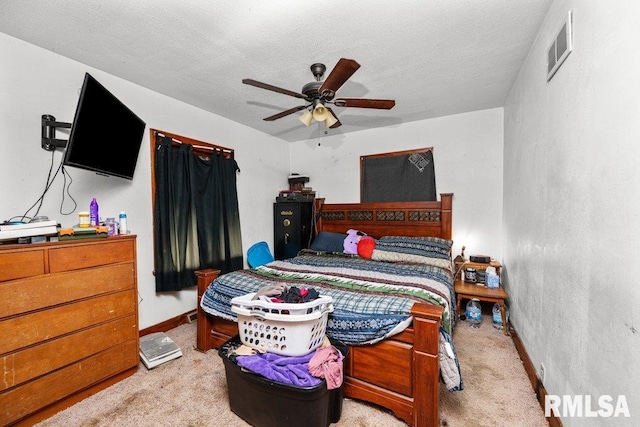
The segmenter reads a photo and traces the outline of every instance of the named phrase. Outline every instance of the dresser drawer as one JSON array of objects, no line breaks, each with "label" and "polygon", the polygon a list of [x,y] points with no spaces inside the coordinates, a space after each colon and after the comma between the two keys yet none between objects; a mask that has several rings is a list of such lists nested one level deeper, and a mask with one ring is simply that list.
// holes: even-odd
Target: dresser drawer
[{"label": "dresser drawer", "polygon": [[4,366],[3,381],[0,381],[0,392],[59,369],[125,342],[138,340],[137,321],[135,314],[68,335],[6,355],[1,359]]},{"label": "dresser drawer", "polygon": [[138,365],[139,359],[138,340],[124,343],[47,375],[25,384],[0,393],[0,425],[5,425],[25,417],[32,413],[110,377]]},{"label": "dresser drawer", "polygon": [[11,316],[48,307],[108,293],[134,288],[136,283],[134,262],[122,264],[108,265],[84,270],[44,275],[0,283],[0,319]]},{"label": "dresser drawer", "polygon": [[64,271],[75,270],[104,265],[130,261],[135,259],[135,248],[133,240],[119,240],[113,237],[114,241],[104,241],[98,240],[94,243],[81,244],[57,248],[53,247],[49,249],[49,271],[52,273]]},{"label": "dresser drawer", "polygon": [[40,275],[45,273],[45,257],[43,249],[35,251],[20,251],[4,253],[0,253],[0,282],[10,280]]},{"label": "dresser drawer", "polygon": [[0,322],[0,354],[13,351],[48,340],[101,323],[136,313],[136,297],[133,291],[124,291],[115,294],[111,294],[60,306],[8,319]]}]

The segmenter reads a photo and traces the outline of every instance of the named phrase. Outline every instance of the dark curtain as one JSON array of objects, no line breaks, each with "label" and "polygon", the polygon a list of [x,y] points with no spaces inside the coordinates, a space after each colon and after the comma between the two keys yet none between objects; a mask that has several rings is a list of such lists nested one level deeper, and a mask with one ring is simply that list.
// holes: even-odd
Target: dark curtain
[{"label": "dark curtain", "polygon": [[209,159],[202,159],[193,155],[191,179],[195,196],[195,205],[199,253],[202,266],[218,269],[223,273],[243,269],[243,256],[236,185],[236,173],[238,169],[237,163],[218,152]]},{"label": "dark curtain", "polygon": [[154,242],[156,292],[175,291],[196,285],[195,270],[207,268],[219,269],[224,273],[243,268],[243,258],[236,185],[236,173],[239,169],[235,160],[216,153],[206,160],[193,153],[193,147],[188,144],[173,145],[170,138],[163,138],[156,144],[155,173],[156,187],[154,221]]}]

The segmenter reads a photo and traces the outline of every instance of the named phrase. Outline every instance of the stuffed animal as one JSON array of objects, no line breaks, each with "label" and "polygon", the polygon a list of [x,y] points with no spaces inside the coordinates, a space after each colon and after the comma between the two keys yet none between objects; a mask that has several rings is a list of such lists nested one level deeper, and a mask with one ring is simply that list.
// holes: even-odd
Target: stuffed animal
[{"label": "stuffed animal", "polygon": [[360,231],[352,229],[348,229],[346,237],[343,244],[344,248],[343,253],[349,254],[358,255],[358,243],[362,237],[367,235]]},{"label": "stuffed animal", "polygon": [[376,242],[374,238],[364,235],[366,236],[362,236],[358,243],[357,250],[359,256],[364,258],[371,259],[373,251],[376,246]]}]

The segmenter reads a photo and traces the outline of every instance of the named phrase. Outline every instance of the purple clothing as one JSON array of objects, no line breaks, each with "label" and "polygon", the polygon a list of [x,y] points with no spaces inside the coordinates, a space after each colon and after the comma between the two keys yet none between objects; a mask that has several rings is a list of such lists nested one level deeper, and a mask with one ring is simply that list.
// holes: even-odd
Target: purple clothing
[{"label": "purple clothing", "polygon": [[302,356],[284,356],[269,352],[248,356],[237,356],[236,360],[238,365],[250,371],[261,375],[269,379],[281,383],[301,387],[313,387],[320,384],[322,380],[311,375],[308,369],[308,364],[315,352]]}]

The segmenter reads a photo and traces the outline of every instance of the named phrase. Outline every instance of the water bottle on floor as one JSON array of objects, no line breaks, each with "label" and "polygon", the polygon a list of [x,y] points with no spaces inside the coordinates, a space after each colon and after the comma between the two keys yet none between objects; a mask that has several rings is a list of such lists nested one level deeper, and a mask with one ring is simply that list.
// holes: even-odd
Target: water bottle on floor
[{"label": "water bottle on floor", "polygon": [[480,327],[481,322],[482,318],[482,311],[481,306],[479,300],[474,298],[470,300],[467,304],[466,309],[466,317],[467,321],[471,327]]},{"label": "water bottle on floor", "polygon": [[[492,321],[494,328],[501,330],[503,329],[502,319],[500,305],[501,304],[495,303],[492,310]],[[505,316],[508,320],[508,312],[505,308]]]}]

